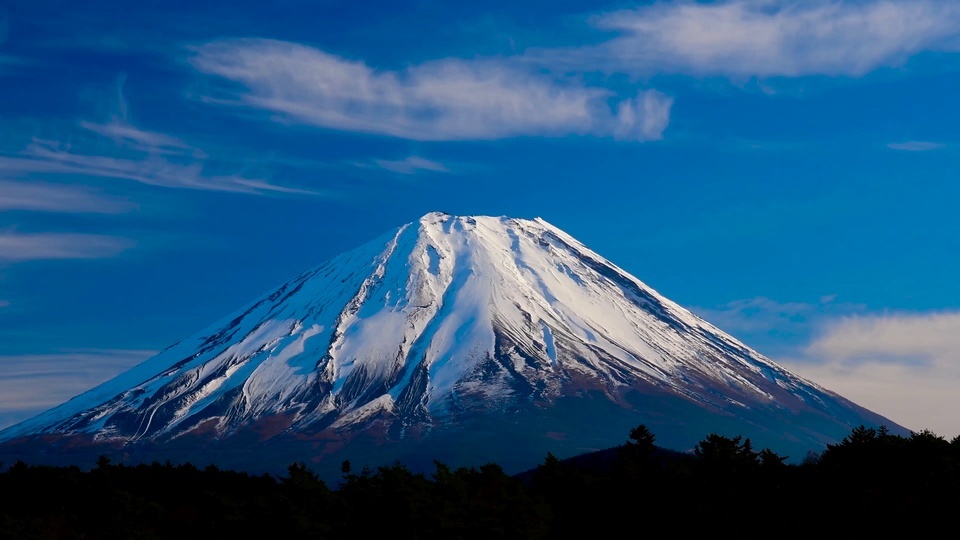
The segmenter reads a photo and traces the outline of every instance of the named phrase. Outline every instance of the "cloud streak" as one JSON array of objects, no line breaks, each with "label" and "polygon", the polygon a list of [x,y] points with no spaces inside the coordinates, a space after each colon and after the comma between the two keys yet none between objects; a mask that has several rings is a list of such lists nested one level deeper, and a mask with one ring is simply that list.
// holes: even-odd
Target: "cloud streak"
[{"label": "cloud streak", "polygon": [[81,121],[80,126],[89,131],[111,139],[119,146],[125,146],[146,152],[160,152],[166,149],[179,150],[192,150],[190,146],[178,139],[164,134],[142,130],[122,121],[115,120],[107,123],[97,123],[86,121]]},{"label": "cloud streak", "polygon": [[374,165],[383,169],[400,174],[409,175],[413,175],[420,171],[438,172],[445,173],[450,172],[446,166],[439,162],[433,161],[417,156],[410,156],[401,160],[388,160],[378,159],[373,161]]},{"label": "cloud streak", "polygon": [[190,63],[200,72],[232,82],[225,99],[211,99],[270,111],[280,119],[339,130],[376,134],[416,140],[485,140],[524,136],[592,135],[627,140],[651,140],[660,138],[668,123],[672,99],[656,91],[643,91],[634,97],[621,100],[611,108],[612,93],[606,89],[586,86],[577,81],[560,80],[530,71],[518,64],[500,60],[443,59],[412,66],[400,71],[377,70],[360,61],[349,60],[300,44],[260,39],[217,41],[196,47]]},{"label": "cloud streak", "polygon": [[[130,127],[125,133],[125,140],[136,142],[137,148],[133,151],[121,149],[105,152],[102,147],[94,146],[84,153],[74,150],[73,146],[51,141],[36,139],[17,155],[0,156],[0,172],[15,176],[54,175],[123,179],[158,187],[256,194],[315,194],[310,191],[271,184],[264,180],[248,178],[235,174],[219,175],[210,174],[204,164],[190,149],[171,157],[168,147],[152,146],[145,149],[139,146],[150,140],[145,133]],[[118,133],[116,124],[104,129]]]},{"label": "cloud streak", "polygon": [[0,263],[8,263],[38,260],[75,259],[92,259],[113,257],[135,246],[135,242],[129,239],[102,235],[71,233],[30,233],[0,232]]},{"label": "cloud streak", "polygon": [[901,143],[891,143],[887,145],[890,149],[913,152],[926,151],[934,150],[944,148],[946,144],[932,142],[916,141],[908,141]]},{"label": "cloud streak", "polygon": [[35,138],[22,151],[0,153],[0,174],[17,178],[39,176],[63,177],[67,176],[121,179],[129,180],[156,187],[254,194],[318,194],[312,191],[276,185],[263,179],[251,178],[232,172],[217,174],[210,170],[218,163],[201,150],[176,137],[140,128],[130,122],[127,102],[124,93],[126,77],[122,74],[118,79],[115,113],[107,122],[80,121],[74,137],[65,142]]},{"label": "cloud streak", "polygon": [[901,65],[910,57],[923,51],[957,51],[960,47],[960,4],[946,0],[872,0],[857,2],[826,0],[730,0],[712,3],[696,3],[691,1],[665,2],[598,15],[591,20],[597,29],[618,33],[616,37],[597,45],[577,48],[532,51],[532,56],[547,64],[632,73],[645,76],[657,73],[679,73],[699,76],[762,77],[795,77],[811,75],[860,76],[879,67]]},{"label": "cloud streak", "polygon": [[0,180],[0,211],[20,210],[50,212],[79,213],[99,213],[112,214],[121,213],[131,209],[134,205],[122,200],[105,197],[83,187],[35,182],[16,182]]}]

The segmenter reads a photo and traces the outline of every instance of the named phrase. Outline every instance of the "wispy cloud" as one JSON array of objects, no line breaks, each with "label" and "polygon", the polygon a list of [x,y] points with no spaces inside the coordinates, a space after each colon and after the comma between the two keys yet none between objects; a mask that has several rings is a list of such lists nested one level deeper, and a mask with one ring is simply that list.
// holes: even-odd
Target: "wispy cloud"
[{"label": "wispy cloud", "polygon": [[318,194],[309,190],[277,185],[261,178],[251,178],[234,170],[222,160],[214,160],[205,152],[174,136],[141,128],[131,122],[124,90],[127,78],[121,74],[117,82],[116,95],[108,107],[114,111],[107,121],[97,122],[82,120],[70,126],[72,136],[61,140],[48,140],[35,137],[20,150],[0,152],[0,173],[8,177],[52,177],[60,181],[65,176],[129,180],[157,187],[255,194]]},{"label": "wispy cloud", "polygon": [[79,350],[45,354],[13,355],[0,356],[0,429],[16,423],[57,405],[99,384],[154,355],[155,351],[131,350]]},{"label": "wispy cloud", "polygon": [[960,383],[960,312],[918,314],[864,315],[837,319],[824,326],[822,334],[816,337],[797,359],[780,359],[793,370],[913,430],[929,428],[942,435],[953,436],[960,434],[960,426],[956,419],[956,412],[960,407],[960,394],[956,391]]},{"label": "wispy cloud", "polygon": [[0,300],[0,308],[5,308],[10,306],[11,305],[10,301],[4,300]]},{"label": "wispy cloud", "polygon": [[950,0],[873,0],[859,1],[813,0],[728,0],[709,3],[688,1],[664,2],[596,16],[592,22],[599,29],[619,33],[617,37],[597,45],[570,49],[531,51],[532,56],[556,65],[566,65],[647,75],[664,72],[711,76],[754,77],[825,75],[859,76],[879,67],[900,65],[913,55],[926,50],[958,50],[960,43],[960,4]]},{"label": "wispy cloud", "polygon": [[[134,150],[118,148],[108,151],[94,144],[87,152],[76,151],[74,146],[53,141],[36,139],[17,155],[0,156],[0,172],[16,176],[44,174],[123,179],[159,187],[257,194],[276,193],[299,194],[314,194],[306,190],[275,185],[260,179],[247,178],[237,174],[215,175],[207,171],[203,160],[196,157],[194,152],[188,149],[182,153],[171,156],[168,147],[151,147],[145,151],[141,147]],[[131,128],[127,132],[130,137],[138,137],[138,144],[142,144],[149,140],[145,133]]]},{"label": "wispy cloud", "polygon": [[128,146],[141,151],[157,153],[166,149],[183,150],[192,150],[190,146],[180,140],[165,134],[142,130],[123,121],[114,120],[107,123],[97,123],[86,121],[80,121],[81,127],[90,131],[111,139],[119,146]]},{"label": "wispy cloud", "polygon": [[0,232],[0,263],[9,262],[18,262],[34,260],[71,259],[91,259],[112,257],[134,246],[135,242],[129,239],[102,235],[71,233],[32,233]]},{"label": "wispy cloud", "polygon": [[111,214],[124,212],[134,207],[131,203],[118,199],[104,196],[84,187],[28,181],[17,182],[0,180],[0,211],[17,210],[82,213],[104,213]]},{"label": "wispy cloud", "polygon": [[668,123],[672,99],[656,91],[642,91],[635,97],[621,100],[611,108],[612,93],[606,89],[587,86],[576,80],[557,80],[508,61],[445,59],[412,66],[401,71],[379,71],[362,62],[341,58],[317,49],[293,43],[259,39],[217,41],[196,47],[190,62],[198,71],[237,83],[242,89],[230,88],[227,98],[214,101],[246,105],[275,113],[279,119],[341,130],[385,135],[417,140],[473,140],[528,136],[594,135],[629,140],[659,139]]},{"label": "wispy cloud", "polygon": [[934,150],[944,148],[946,144],[932,142],[914,141],[906,141],[908,142],[896,143],[891,143],[887,145],[890,149],[913,152]]},{"label": "wispy cloud", "polygon": [[[440,172],[445,173],[450,171],[444,164],[413,155],[401,160],[388,160],[378,159],[373,161],[372,164],[377,167],[400,174],[411,175],[421,171]],[[366,164],[360,164],[363,166],[370,166]]]},{"label": "wispy cloud", "polygon": [[115,113],[109,121],[101,123],[82,120],[78,123],[83,129],[110,139],[119,147],[126,147],[150,154],[180,154],[185,153],[203,157],[203,153],[193,148],[180,139],[161,133],[145,130],[135,126],[131,123],[128,103],[125,92],[127,77],[124,73],[117,78]]}]

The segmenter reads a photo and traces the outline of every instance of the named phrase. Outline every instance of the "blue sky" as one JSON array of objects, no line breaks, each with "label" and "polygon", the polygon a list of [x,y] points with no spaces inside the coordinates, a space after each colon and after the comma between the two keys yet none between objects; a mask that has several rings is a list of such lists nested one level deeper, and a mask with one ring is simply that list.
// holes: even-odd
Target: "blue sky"
[{"label": "blue sky", "polygon": [[948,437],[960,434],[960,334],[958,136],[960,113],[960,3],[943,0],[649,2],[491,1],[472,6],[436,1],[349,2],[288,0],[261,4],[203,0],[132,3],[35,0],[0,4],[0,428],[69,398],[212,322],[297,273],[430,211],[547,219],[660,291],[788,367],[914,430],[929,428]]}]

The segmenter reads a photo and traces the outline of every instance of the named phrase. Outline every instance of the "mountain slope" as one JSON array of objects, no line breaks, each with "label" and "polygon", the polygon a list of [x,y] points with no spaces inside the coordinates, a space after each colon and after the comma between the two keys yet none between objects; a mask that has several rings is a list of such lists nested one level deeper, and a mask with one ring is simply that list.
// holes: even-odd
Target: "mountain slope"
[{"label": "mountain slope", "polygon": [[621,443],[627,428],[642,421],[654,426],[663,444],[684,449],[709,432],[732,428],[796,454],[838,439],[858,424],[891,423],[786,370],[661,295],[545,221],[487,217],[460,217],[434,213],[294,278],[248,307],[108,382],[37,417],[1,432],[0,439],[26,447],[40,437],[67,445],[112,445],[127,452],[206,451],[220,459],[259,460],[257,448],[266,444],[291,449],[276,455],[294,455],[308,447],[311,456],[357,453],[375,460],[405,453],[459,454],[468,440],[477,454],[516,456],[518,446],[526,449],[517,463],[540,459],[549,445],[575,452]]}]

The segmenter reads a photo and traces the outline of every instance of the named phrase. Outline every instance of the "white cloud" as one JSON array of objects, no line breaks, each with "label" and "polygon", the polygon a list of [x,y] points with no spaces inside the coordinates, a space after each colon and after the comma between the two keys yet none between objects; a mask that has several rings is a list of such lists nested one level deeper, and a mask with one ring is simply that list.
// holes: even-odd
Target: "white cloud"
[{"label": "white cloud", "polygon": [[448,168],[441,163],[433,161],[417,156],[410,156],[402,160],[387,160],[379,159],[372,161],[376,166],[399,174],[411,175],[420,171],[443,172],[449,172]]},{"label": "white cloud", "polygon": [[960,407],[960,325],[960,313],[949,313],[860,316],[839,319],[824,327],[824,331],[805,349],[803,357],[779,360],[796,372],[840,394],[913,430],[930,429],[943,436],[952,437],[960,434],[960,420],[955,413]]},{"label": "white cloud", "polygon": [[10,301],[4,300],[0,300],[0,308],[5,308],[10,306],[11,305]]},{"label": "white cloud", "polygon": [[119,147],[131,148],[143,152],[151,154],[192,154],[199,158],[205,157],[204,153],[192,147],[180,139],[161,133],[145,130],[135,126],[129,120],[129,108],[124,89],[127,79],[126,74],[121,74],[117,80],[115,107],[116,112],[110,121],[102,123],[86,121],[79,121],[80,127],[88,131],[112,140]]},{"label": "white cloud", "polygon": [[112,257],[134,246],[135,242],[129,239],[101,235],[69,233],[30,233],[0,232],[0,263],[36,260],[69,259],[90,259]]},{"label": "white cloud", "polygon": [[154,355],[155,351],[127,350],[80,350],[50,354],[0,355],[0,429],[26,419],[47,409],[54,407],[128,369]]},{"label": "white cloud", "polygon": [[105,197],[83,187],[58,184],[51,184],[32,181],[16,182],[0,180],[0,211],[13,210],[22,210],[56,212],[91,213],[119,213],[131,209],[133,205],[122,200]]},{"label": "white cloud", "polygon": [[775,359],[790,370],[910,429],[930,429],[949,438],[960,434],[960,420],[955,413],[960,407],[960,318],[960,312],[882,315],[866,314],[866,305],[836,301],[836,295],[825,295],[816,302],[780,302],[762,297],[734,301],[714,309],[697,308],[696,312],[723,330],[746,337],[747,344],[765,343],[763,349],[776,349]]},{"label": "white cloud", "polygon": [[852,365],[866,361],[873,362],[885,359],[899,363],[928,364],[942,358],[954,356],[960,359],[960,313],[939,313],[924,315],[898,315],[844,318],[834,325],[811,346],[808,351],[817,356],[827,357],[846,365]]},{"label": "white cloud", "polygon": [[[160,152],[131,152],[106,151],[99,147],[92,147],[88,153],[76,152],[71,145],[36,139],[16,156],[0,156],[0,172],[18,176],[43,174],[124,179],[158,187],[205,190],[257,194],[276,193],[303,194],[314,194],[309,191],[270,184],[263,180],[247,178],[239,175],[212,175],[206,171],[203,161],[195,157],[192,151],[183,155],[171,157]],[[147,140],[141,137],[140,142]]]},{"label": "white cloud", "polygon": [[653,90],[642,92],[635,98],[624,100],[610,108],[611,92],[568,79],[563,81],[530,71],[525,66],[501,60],[444,59],[412,66],[400,71],[378,71],[362,62],[344,59],[310,47],[292,43],[259,39],[218,41],[197,47],[190,61],[197,70],[237,83],[244,88],[232,102],[275,112],[281,119],[341,130],[385,135],[417,140],[473,140],[528,136],[561,136],[571,134],[605,136],[633,140],[659,139],[667,125],[672,99]]},{"label": "white cloud", "polygon": [[730,0],[711,3],[686,1],[664,2],[600,15],[593,19],[594,25],[600,29],[619,33],[617,37],[597,45],[571,49],[532,51],[532,56],[546,63],[646,75],[662,72],[739,77],[830,75],[860,76],[879,67],[900,65],[913,55],[926,50],[957,50],[960,36],[960,3],[950,0],[874,0],[860,1],[810,0]]},{"label": "white cloud", "polygon": [[915,152],[916,151],[926,151],[940,149],[945,147],[945,145],[941,143],[917,141],[909,141],[901,143],[891,143],[887,145],[890,149]]},{"label": "white cloud", "polygon": [[79,122],[81,127],[97,134],[111,139],[119,146],[129,146],[142,151],[151,152],[157,152],[166,149],[191,150],[191,147],[179,139],[160,133],[142,130],[123,121],[115,120],[107,123],[97,123],[86,121]]},{"label": "white cloud", "polygon": [[[318,194],[311,191],[276,185],[262,179],[250,178],[232,171],[220,175],[213,171],[217,164],[206,153],[173,136],[140,128],[130,122],[127,102],[123,91],[127,77],[122,75],[118,78],[115,103],[108,106],[116,111],[107,122],[79,121],[80,131],[73,129],[73,137],[60,141],[35,138],[21,151],[0,153],[0,174],[17,178],[41,176],[58,177],[67,176],[124,179],[158,187],[256,194]],[[30,197],[31,201],[18,203],[39,210],[61,208],[65,202],[61,196],[57,205],[52,203],[46,208],[37,208],[36,197]],[[4,197],[0,194],[0,209]],[[84,208],[92,208],[87,203]]]}]

